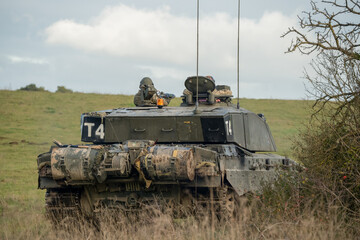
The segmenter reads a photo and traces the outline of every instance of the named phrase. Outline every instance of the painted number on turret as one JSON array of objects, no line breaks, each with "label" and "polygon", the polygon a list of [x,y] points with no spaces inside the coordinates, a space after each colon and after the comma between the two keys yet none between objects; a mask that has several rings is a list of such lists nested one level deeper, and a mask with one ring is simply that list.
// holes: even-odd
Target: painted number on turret
[{"label": "painted number on turret", "polygon": [[226,120],[225,122],[227,133],[228,135],[232,135],[232,131],[231,120]]},{"label": "painted number on turret", "polygon": [[104,126],[105,125],[101,124],[100,125],[96,131],[95,130],[95,135],[100,137],[100,139],[104,139],[104,134],[105,136],[104,130]]},{"label": "painted number on turret", "polygon": [[89,142],[100,142],[104,141],[105,137],[105,126],[100,117],[95,117],[85,116],[82,120],[82,141]]},{"label": "painted number on turret", "polygon": [[87,137],[91,137],[92,135],[92,128],[94,127],[95,123],[91,123],[88,122],[84,123],[84,126],[87,127],[87,134],[88,132]]}]

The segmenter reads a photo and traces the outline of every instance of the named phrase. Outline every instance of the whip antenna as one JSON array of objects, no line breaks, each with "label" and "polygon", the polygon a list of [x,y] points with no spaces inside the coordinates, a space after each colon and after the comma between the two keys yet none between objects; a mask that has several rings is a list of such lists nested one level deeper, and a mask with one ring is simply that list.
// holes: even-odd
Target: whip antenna
[{"label": "whip antenna", "polygon": [[199,0],[197,0],[197,44],[196,42],[197,46],[196,67],[196,106],[194,112],[195,113],[199,113],[198,106],[199,105],[198,98],[198,82],[199,74],[198,76],[199,60]]},{"label": "whip antenna", "polygon": [[240,51],[239,47],[240,37],[240,0],[238,0],[238,27],[237,44],[237,109],[241,108],[240,107],[239,102],[239,71],[240,73],[239,66],[239,55]]}]

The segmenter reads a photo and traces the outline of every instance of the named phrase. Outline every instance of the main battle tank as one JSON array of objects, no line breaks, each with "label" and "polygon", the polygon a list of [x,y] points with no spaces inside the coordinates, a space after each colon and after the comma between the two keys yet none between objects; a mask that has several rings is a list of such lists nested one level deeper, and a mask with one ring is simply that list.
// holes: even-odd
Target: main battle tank
[{"label": "main battle tank", "polygon": [[134,100],[136,107],[122,108],[81,114],[81,140],[91,144],[77,145],[64,145],[58,142],[49,151],[38,156],[39,181],[38,188],[46,190],[46,208],[48,212],[64,213],[78,211],[90,216],[103,207],[127,210],[141,209],[144,205],[151,204],[156,198],[167,203],[193,204],[200,199],[205,203],[211,196],[212,202],[229,212],[234,210],[236,196],[260,191],[263,184],[276,180],[277,170],[294,170],[297,164],[288,158],[270,153],[276,151],[274,140],[264,116],[260,114],[255,114],[243,108],[238,108],[231,103],[231,92],[229,87],[224,85],[216,86],[213,77],[187,77],[181,107],[166,107],[174,95],[157,92],[150,79],[143,79]]}]

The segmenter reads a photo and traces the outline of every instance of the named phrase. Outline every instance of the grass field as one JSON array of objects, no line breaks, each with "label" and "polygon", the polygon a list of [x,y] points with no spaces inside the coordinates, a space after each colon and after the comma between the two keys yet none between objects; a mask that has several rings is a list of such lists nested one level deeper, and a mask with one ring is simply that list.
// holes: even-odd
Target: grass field
[{"label": "grass field", "polygon": [[[22,91],[10,91],[0,90],[0,97],[0,235],[0,239],[23,239],[29,236],[36,236],[43,239],[50,230],[49,224],[45,222],[43,217],[44,209],[44,191],[37,190],[37,172],[36,159],[37,155],[48,150],[54,138],[63,143],[80,144],[80,114],[85,112],[122,107],[132,106],[132,96],[95,94],[73,93],[30,92]],[[240,99],[240,105],[256,113],[264,113],[267,119],[278,147],[278,153],[291,157],[291,140],[296,137],[298,130],[302,127],[302,123],[307,121],[309,114],[307,110],[309,102],[292,100],[268,100]],[[181,99],[175,99],[170,105],[174,106],[179,105]]]}]

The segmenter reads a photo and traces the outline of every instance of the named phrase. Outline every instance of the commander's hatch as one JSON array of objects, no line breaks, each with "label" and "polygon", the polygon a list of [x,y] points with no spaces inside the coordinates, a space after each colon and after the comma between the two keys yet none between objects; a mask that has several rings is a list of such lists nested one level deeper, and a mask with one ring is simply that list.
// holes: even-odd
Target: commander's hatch
[{"label": "commander's hatch", "polygon": [[227,103],[231,102],[232,94],[229,86],[223,85],[215,85],[214,79],[210,76],[194,76],[188,77],[185,81],[185,85],[186,89],[185,89],[182,97],[183,101],[182,106],[194,105],[198,97],[199,104],[205,104],[212,105],[216,103],[220,103],[223,102]]},{"label": "commander's hatch", "polygon": [[194,105],[196,101],[197,95],[198,97],[199,104],[214,104],[215,100],[213,92],[215,88],[215,82],[211,77],[199,76],[191,76],[193,77],[189,77],[185,80],[185,84],[186,90],[184,91],[183,100],[186,104],[187,105]]}]

